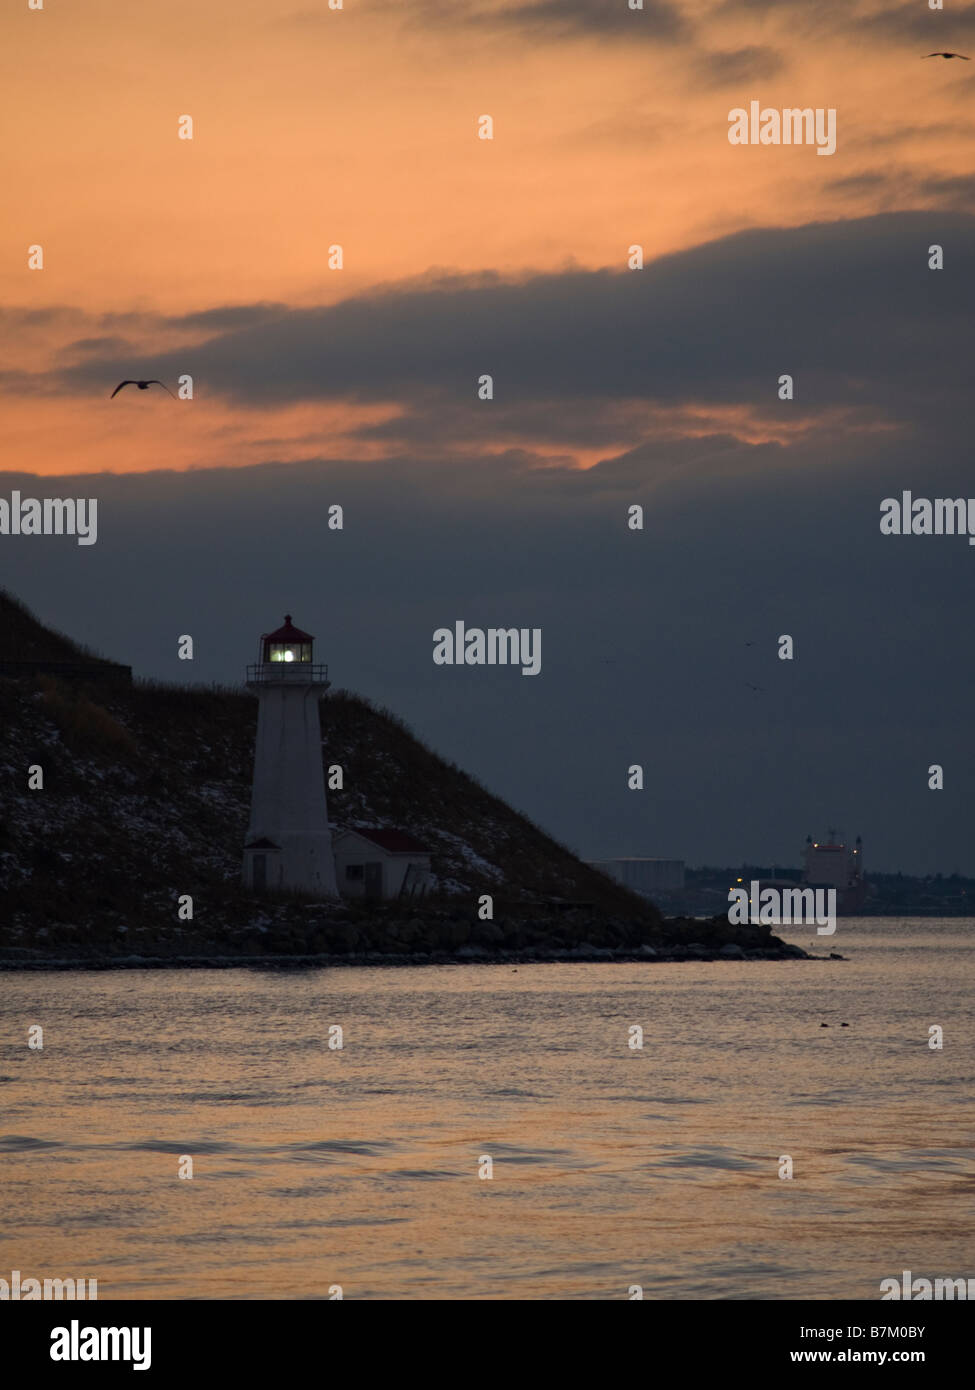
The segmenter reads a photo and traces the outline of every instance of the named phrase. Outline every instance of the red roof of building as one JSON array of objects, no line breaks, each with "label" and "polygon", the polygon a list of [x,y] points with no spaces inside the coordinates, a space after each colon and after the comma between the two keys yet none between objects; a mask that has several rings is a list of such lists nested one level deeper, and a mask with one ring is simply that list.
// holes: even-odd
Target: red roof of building
[{"label": "red roof of building", "polygon": [[429,847],[424,845],[406,832],[395,829],[366,829],[359,827],[350,827],[350,831],[367,839],[389,852],[394,853],[418,852],[425,854],[433,853]]},{"label": "red roof of building", "polygon": [[265,640],[278,643],[303,643],[315,641],[312,635],[302,631],[292,625],[291,614],[286,614],[283,626],[270,634],[265,634]]}]

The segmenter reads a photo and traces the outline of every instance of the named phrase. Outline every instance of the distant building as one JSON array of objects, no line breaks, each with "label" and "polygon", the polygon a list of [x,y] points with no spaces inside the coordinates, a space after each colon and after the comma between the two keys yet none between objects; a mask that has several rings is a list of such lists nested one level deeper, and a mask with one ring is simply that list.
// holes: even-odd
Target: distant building
[{"label": "distant building", "polygon": [[683,894],[685,883],[685,862],[681,860],[631,857],[589,862],[590,866],[603,872],[633,891],[651,896],[655,894]]},{"label": "distant building", "polygon": [[395,829],[359,829],[338,833],[332,841],[339,891],[342,896],[387,899],[418,897],[423,895],[431,885],[431,850],[406,832]]}]

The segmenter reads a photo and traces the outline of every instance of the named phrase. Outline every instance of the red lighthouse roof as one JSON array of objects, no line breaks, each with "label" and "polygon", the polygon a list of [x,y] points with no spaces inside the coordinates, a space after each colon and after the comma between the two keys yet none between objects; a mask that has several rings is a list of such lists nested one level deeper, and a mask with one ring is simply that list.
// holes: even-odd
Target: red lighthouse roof
[{"label": "red lighthouse roof", "polygon": [[309,634],[293,626],[291,616],[287,614],[284,621],[284,625],[272,633],[265,635],[265,641],[277,643],[310,643],[315,639]]}]

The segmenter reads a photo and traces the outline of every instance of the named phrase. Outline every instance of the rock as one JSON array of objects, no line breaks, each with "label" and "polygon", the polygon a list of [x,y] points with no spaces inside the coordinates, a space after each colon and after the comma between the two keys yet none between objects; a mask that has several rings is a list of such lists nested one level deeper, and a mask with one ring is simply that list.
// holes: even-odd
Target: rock
[{"label": "rock", "polygon": [[496,945],[501,943],[505,936],[500,926],[492,921],[478,921],[472,928],[471,935],[475,943],[482,945]]},{"label": "rock", "polygon": [[351,924],[341,924],[334,928],[330,934],[333,944],[338,946],[339,950],[344,953],[354,952],[360,945],[360,933],[356,927]]},{"label": "rock", "polygon": [[445,926],[440,938],[446,948],[464,946],[469,940],[471,932],[470,923],[465,919],[449,921]]},{"label": "rock", "polygon": [[489,953],[482,947],[475,945],[465,945],[458,948],[455,952],[456,957],[460,959],[486,959]]},{"label": "rock", "polygon": [[646,944],[642,944],[639,948],[639,955],[651,958],[656,958],[658,954],[654,948]]},{"label": "rock", "polygon": [[388,934],[391,939],[409,947],[422,941],[426,932],[425,924],[417,918],[407,922],[401,922],[393,923],[388,929]]},{"label": "rock", "polygon": [[735,943],[728,943],[719,950],[719,956],[731,959],[745,959],[745,953],[741,946]]},{"label": "rock", "polygon": [[547,954],[554,950],[558,950],[562,945],[559,939],[542,935],[537,935],[530,941],[526,943],[534,950],[543,954]]}]

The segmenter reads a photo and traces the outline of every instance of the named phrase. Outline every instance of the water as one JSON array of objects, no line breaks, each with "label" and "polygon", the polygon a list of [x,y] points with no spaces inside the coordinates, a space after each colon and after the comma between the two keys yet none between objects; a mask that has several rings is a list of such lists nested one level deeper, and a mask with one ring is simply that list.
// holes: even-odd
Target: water
[{"label": "water", "polygon": [[[638,1283],[648,1298],[877,1298],[885,1276],[970,1277],[975,1222],[973,920],[841,920],[836,938],[819,938],[816,950],[841,949],[847,963],[557,964],[273,971],[81,972],[0,975],[0,1276],[98,1277],[100,1298],[324,1298],[338,1284],[347,1298],[623,1298]],[[44,1026],[44,1052],[27,1050],[27,1027]],[[176,1177],[180,1155],[193,1156],[193,1181]],[[943,1051],[928,1048],[929,1025],[944,1027]],[[643,1050],[627,1047],[630,1024],[643,1026]],[[344,1029],[344,1050],[328,1049],[331,1024]],[[480,1156],[493,1158],[493,1179],[478,1178]],[[793,1180],[779,1179],[779,1157],[793,1159]],[[808,928],[783,933],[807,946]]]}]

